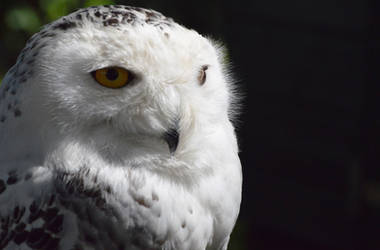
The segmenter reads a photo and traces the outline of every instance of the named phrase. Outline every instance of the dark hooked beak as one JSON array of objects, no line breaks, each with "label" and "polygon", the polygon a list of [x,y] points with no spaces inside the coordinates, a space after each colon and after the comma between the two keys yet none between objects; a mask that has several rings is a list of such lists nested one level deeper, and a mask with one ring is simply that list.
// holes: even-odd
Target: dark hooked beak
[{"label": "dark hooked beak", "polygon": [[178,145],[179,139],[179,133],[177,128],[171,128],[164,134],[163,139],[167,142],[169,149],[170,153],[173,154],[176,150]]}]

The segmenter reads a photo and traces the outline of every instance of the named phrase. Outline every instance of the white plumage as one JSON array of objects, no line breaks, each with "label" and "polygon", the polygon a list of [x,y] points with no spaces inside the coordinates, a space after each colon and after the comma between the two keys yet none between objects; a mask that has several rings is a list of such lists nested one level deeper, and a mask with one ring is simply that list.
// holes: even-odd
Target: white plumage
[{"label": "white plumage", "polygon": [[[234,102],[234,89],[221,63],[223,57],[220,46],[155,11],[123,6],[103,6],[81,9],[48,25],[30,39],[15,64],[5,76],[0,91],[0,249],[177,249],[227,249],[228,241],[239,211],[242,179],[235,132],[230,121]],[[105,69],[105,80],[114,83],[125,71],[128,77],[125,86],[115,88],[103,85],[103,80],[98,78],[99,69]]]}]

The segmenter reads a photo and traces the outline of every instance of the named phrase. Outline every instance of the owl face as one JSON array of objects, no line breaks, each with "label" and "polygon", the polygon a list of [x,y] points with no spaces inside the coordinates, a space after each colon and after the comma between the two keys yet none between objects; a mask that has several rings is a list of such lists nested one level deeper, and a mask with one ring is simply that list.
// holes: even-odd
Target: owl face
[{"label": "owl face", "polygon": [[[220,62],[223,56],[221,47],[195,32],[184,27],[156,12],[143,9],[121,6],[91,8],[77,11],[46,26],[30,39],[13,70],[16,76],[28,69],[27,74],[21,74],[19,97],[22,116],[17,122],[28,123],[33,136],[39,132],[43,136],[35,135],[38,144],[62,142],[65,137],[79,135],[86,139],[106,134],[111,144],[118,148],[125,148],[120,138],[146,140],[148,145],[155,140],[161,143],[164,137],[171,151],[176,150],[179,136],[179,146],[189,138],[200,138],[194,136],[199,128],[213,130],[213,126],[227,122],[230,106],[231,94],[225,72]],[[40,111],[38,117],[33,114],[36,110]],[[45,148],[56,148],[47,144]],[[104,135],[100,140],[105,141]]]},{"label": "owl face", "polygon": [[[39,73],[36,83],[41,91],[47,111],[58,126],[71,130],[85,130],[89,128],[106,126],[117,134],[142,134],[152,136],[161,136],[172,128],[192,126],[196,119],[199,123],[220,119],[220,114],[227,114],[227,88],[218,59],[218,52],[206,38],[171,21],[169,24],[163,23],[155,26],[146,22],[147,14],[128,10],[124,13],[135,13],[136,23],[118,23],[114,25],[105,25],[112,20],[112,10],[100,9],[92,13],[93,21],[85,19],[85,14],[75,13],[50,25],[49,28],[57,26],[58,31],[40,51],[36,66]],[[80,23],[70,25],[79,15],[83,16]],[[100,20],[94,19],[98,15],[100,15]],[[158,15],[157,22],[163,18]]]}]

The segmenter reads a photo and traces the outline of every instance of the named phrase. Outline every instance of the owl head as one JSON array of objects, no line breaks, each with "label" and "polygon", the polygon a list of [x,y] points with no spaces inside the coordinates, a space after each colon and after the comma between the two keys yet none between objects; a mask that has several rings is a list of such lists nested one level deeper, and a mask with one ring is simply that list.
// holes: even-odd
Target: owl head
[{"label": "owl head", "polygon": [[[102,6],[79,10],[46,26],[31,38],[20,55],[16,64],[6,76],[2,89],[2,125],[9,123],[8,130],[17,133],[25,133],[16,130],[26,130],[30,141],[36,141],[40,145],[50,149],[54,143],[62,143],[62,138],[73,138],[91,143],[98,141],[109,142],[119,148],[128,148],[124,141],[134,142],[134,146],[142,144],[149,149],[170,153],[179,153],[191,149],[185,145],[197,146],[207,133],[222,125],[229,124],[229,114],[233,97],[232,89],[222,64],[223,58],[222,47],[197,33],[178,24],[155,11],[138,8],[121,6]],[[7,103],[11,104],[11,109],[6,108]],[[28,124],[28,128],[22,128],[23,124]]]}]

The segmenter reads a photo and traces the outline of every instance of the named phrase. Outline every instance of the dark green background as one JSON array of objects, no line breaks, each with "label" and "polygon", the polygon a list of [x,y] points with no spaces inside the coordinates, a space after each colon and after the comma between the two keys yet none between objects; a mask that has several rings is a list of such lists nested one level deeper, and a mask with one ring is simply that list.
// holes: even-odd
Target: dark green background
[{"label": "dark green background", "polygon": [[244,94],[242,115],[237,130],[239,137],[244,174],[243,201],[240,216],[230,244],[232,250],[248,249],[265,250],[274,249],[325,250],[373,250],[380,249],[380,123],[379,52],[380,2],[375,0],[295,0],[173,1],[137,1],[43,0],[19,1],[1,0],[0,47],[1,51],[0,76],[14,63],[27,38],[45,24],[80,7],[114,3],[151,8],[159,11],[185,25],[225,43],[237,83]]}]

